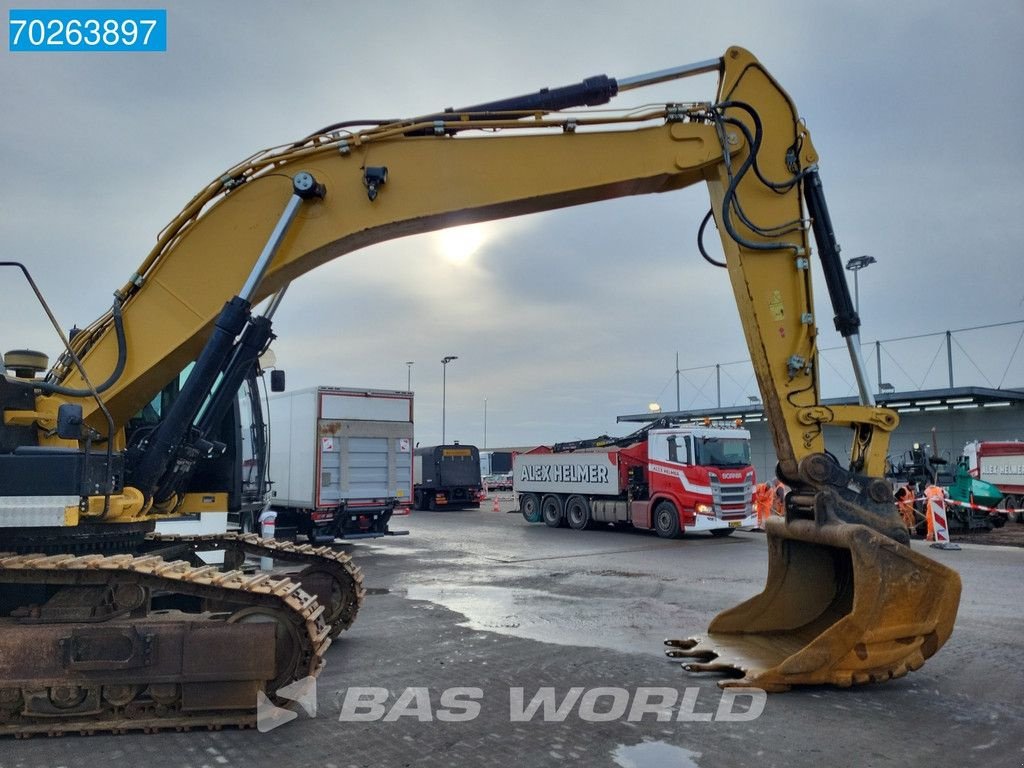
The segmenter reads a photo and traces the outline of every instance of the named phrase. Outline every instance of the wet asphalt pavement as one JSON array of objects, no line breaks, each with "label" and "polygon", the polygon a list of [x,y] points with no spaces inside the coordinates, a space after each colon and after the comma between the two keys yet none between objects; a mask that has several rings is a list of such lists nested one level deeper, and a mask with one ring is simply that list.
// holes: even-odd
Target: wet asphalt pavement
[{"label": "wet asphalt pavement", "polygon": [[[1019,601],[1024,549],[969,545],[959,552],[937,552],[916,541],[913,547],[961,571],[964,593],[954,637],[920,671],[882,685],[846,689],[816,688],[769,696],[759,717],[748,719],[751,697],[723,703],[713,677],[687,675],[662,657],[662,639],[702,632],[714,614],[760,591],[767,571],[764,534],[741,533],[719,540],[702,533],[673,542],[630,531],[574,531],[527,524],[516,514],[493,513],[489,502],[481,511],[413,514],[392,527],[410,529],[410,536],[345,545],[366,573],[367,600],[355,625],[328,650],[328,664],[318,681],[318,710],[266,733],[248,730],[0,741],[0,766],[104,765],[112,761],[166,768],[234,766],[621,766],[625,768],[747,766],[1019,766],[1024,764],[1024,634]],[[530,700],[549,695],[552,715],[545,722],[543,705],[528,717]]]}]

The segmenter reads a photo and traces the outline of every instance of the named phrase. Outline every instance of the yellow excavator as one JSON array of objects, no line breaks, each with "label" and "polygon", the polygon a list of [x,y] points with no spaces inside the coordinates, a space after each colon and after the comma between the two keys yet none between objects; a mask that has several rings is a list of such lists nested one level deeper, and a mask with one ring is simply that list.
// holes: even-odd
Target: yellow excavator
[{"label": "yellow excavator", "polygon": [[[810,135],[790,98],[750,53],[733,47],[720,58],[622,80],[603,76],[514,98],[409,119],[337,123],[288,145],[260,152],[215,178],[161,233],[153,250],[119,291],[109,312],[64,340],[65,350],[48,371],[37,354],[23,350],[6,357],[11,372],[0,383],[0,735],[253,724],[255,701],[319,671],[326,645],[354,619],[362,596],[361,573],[343,554],[233,533],[204,537],[154,535],[155,521],[176,515],[237,507],[240,459],[237,391],[257,370],[272,337],[271,320],[290,282],[317,266],[373,242],[452,226],[706,183],[712,202],[699,243],[706,258],[727,267],[788,494],[785,518],[768,521],[769,569],[765,592],[715,618],[705,638],[669,642],[669,655],[689,658],[688,669],[726,671],[725,684],[780,690],[799,684],[847,685],[896,677],[920,666],[950,636],[959,601],[960,581],[953,571],[911,550],[883,472],[888,439],[899,417],[873,403],[859,351],[858,319],[847,290]],[[860,405],[828,406],[820,402],[816,315],[812,304],[812,232],[832,302],[836,327],[847,340],[861,392]],[[627,90],[716,71],[720,81],[714,101],[661,104],[622,112],[590,109]],[[303,567],[290,579],[233,570],[248,555],[271,555]],[[843,467],[825,445],[826,431],[852,439],[849,464]],[[706,253],[702,234],[712,219],[722,239],[724,262]],[[224,550],[226,567],[206,566],[199,557],[207,550]],[[2,264],[20,271],[43,300],[23,263]]]}]

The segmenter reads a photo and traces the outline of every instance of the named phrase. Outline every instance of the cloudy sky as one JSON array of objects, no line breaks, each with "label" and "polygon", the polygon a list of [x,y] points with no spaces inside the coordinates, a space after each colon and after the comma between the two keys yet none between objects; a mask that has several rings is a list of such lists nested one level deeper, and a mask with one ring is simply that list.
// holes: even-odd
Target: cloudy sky
[{"label": "cloudy sky", "polygon": [[[962,4],[904,0],[738,2],[456,1],[370,3],[141,1],[82,5],[168,9],[168,52],[155,54],[2,54],[0,220],[3,256],[26,262],[65,328],[94,320],[150,249],[158,232],[202,186],[242,158],[344,119],[405,117],[571,83],[598,73],[620,78],[719,56],[732,43],[751,49],[791,94],[812,131],[843,256],[871,254],[879,260],[859,276],[865,342],[1024,320],[1024,183],[1024,5],[1014,0]],[[645,410],[651,401],[675,408],[675,355],[680,354],[682,407],[715,405],[715,364],[746,360],[747,355],[726,275],[701,261],[694,244],[707,193],[696,186],[678,193],[621,200],[385,243],[344,257],[294,283],[276,319],[275,353],[293,388],[318,384],[405,389],[409,368],[417,400],[417,441],[440,441],[442,356],[458,355],[447,371],[447,437],[481,445],[495,446],[532,444],[626,431],[615,416]],[[1018,324],[954,335],[958,384],[1024,387],[1024,326]],[[17,274],[0,274],[1,349],[32,347],[56,354],[56,337]],[[882,344],[883,379],[903,390],[946,383],[943,336]],[[711,99],[713,76],[621,96],[614,105]],[[756,391],[748,366],[723,367],[723,404],[745,403]],[[825,396],[854,394],[849,366],[837,352],[825,356]],[[836,347],[825,290],[817,288],[823,347]],[[38,7],[75,7],[55,0]]]}]

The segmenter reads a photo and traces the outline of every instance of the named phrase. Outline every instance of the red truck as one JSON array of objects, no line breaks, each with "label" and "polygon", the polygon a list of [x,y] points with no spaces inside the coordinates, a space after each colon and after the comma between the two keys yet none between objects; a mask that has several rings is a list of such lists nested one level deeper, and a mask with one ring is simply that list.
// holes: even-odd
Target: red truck
[{"label": "red truck", "polygon": [[[1024,442],[1016,441],[975,441],[965,445],[963,454],[967,461],[968,470],[971,476],[996,486],[1003,495],[1005,508],[1009,510],[1018,510],[1024,507]],[[1024,513],[1015,513],[1018,522],[1024,522]]]},{"label": "red truck", "polygon": [[667,426],[650,428],[618,440],[608,439],[564,444],[515,456],[513,471],[514,490],[519,494],[520,511],[528,522],[543,522],[552,528],[567,525],[575,530],[620,523],[655,532],[663,538],[677,538],[687,531],[707,531],[716,536],[726,536],[737,530],[752,530],[757,524],[751,499],[756,477],[750,461],[750,435],[746,429],[711,426]]}]

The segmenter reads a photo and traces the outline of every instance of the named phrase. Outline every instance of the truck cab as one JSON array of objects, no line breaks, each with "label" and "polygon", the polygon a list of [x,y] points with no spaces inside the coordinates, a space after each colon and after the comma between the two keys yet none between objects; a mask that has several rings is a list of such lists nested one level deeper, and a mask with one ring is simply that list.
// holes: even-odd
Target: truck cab
[{"label": "truck cab", "polygon": [[684,525],[691,530],[729,530],[753,527],[752,496],[755,476],[750,457],[750,438],[748,430],[726,427],[679,427],[651,430],[648,436],[648,466],[649,498],[656,504],[659,498],[671,499],[680,509]]}]

